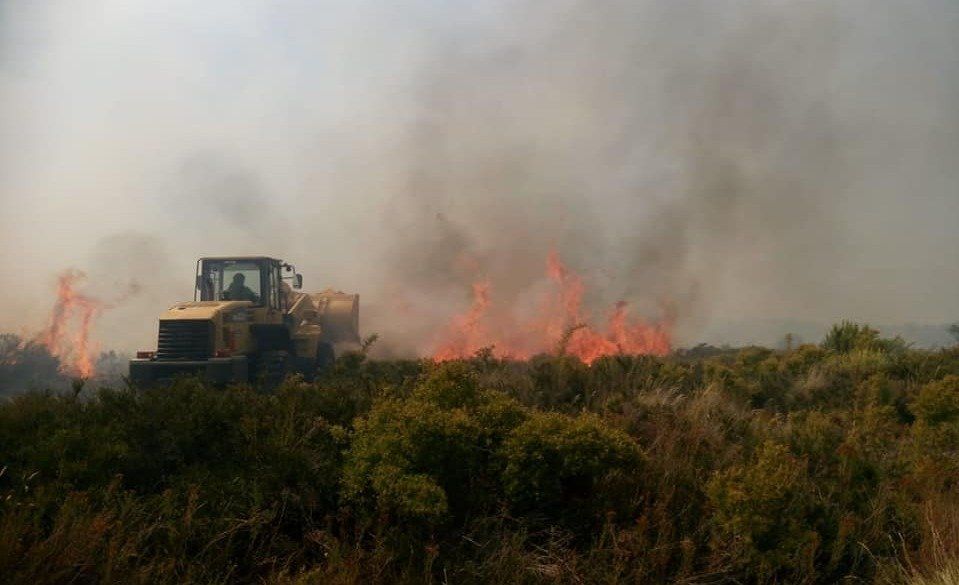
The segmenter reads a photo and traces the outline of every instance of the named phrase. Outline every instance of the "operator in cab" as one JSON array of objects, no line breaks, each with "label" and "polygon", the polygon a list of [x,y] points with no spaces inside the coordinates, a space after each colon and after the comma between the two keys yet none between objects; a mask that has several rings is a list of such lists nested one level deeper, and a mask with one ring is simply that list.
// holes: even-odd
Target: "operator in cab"
[{"label": "operator in cab", "polygon": [[245,285],[245,276],[241,272],[234,275],[231,283],[222,295],[225,300],[241,300],[257,302],[258,298],[255,292]]}]

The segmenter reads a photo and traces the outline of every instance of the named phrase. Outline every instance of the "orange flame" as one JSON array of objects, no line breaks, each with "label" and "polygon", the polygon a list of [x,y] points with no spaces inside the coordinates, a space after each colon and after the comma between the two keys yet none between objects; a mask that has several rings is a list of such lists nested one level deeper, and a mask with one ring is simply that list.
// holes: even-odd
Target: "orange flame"
[{"label": "orange flame", "polygon": [[489,305],[490,285],[488,281],[483,281],[472,284],[473,300],[472,305],[466,313],[454,317],[448,327],[447,341],[438,348],[434,355],[434,359],[441,361],[456,359],[465,355],[471,355],[484,346],[488,336],[482,322]]},{"label": "orange flame", "polygon": [[499,314],[495,329],[510,332],[497,337],[492,334],[488,322],[493,318],[488,314],[491,303],[489,282],[484,280],[473,285],[473,303],[467,312],[454,317],[444,331],[433,357],[437,361],[468,358],[484,347],[491,347],[497,357],[525,359],[538,353],[564,353],[575,356],[588,365],[603,356],[630,354],[666,355],[671,349],[672,318],[668,315],[661,322],[651,323],[629,316],[626,302],[619,301],[611,311],[605,329],[599,330],[590,325],[589,316],[583,308],[586,287],[581,277],[566,267],[556,252],[551,252],[547,259],[546,274],[558,289],[541,302],[541,315],[532,321],[522,322]]},{"label": "orange flame", "polygon": [[77,291],[76,287],[85,277],[85,273],[69,269],[58,277],[57,297],[47,329],[39,336],[38,341],[47,347],[50,353],[61,360],[62,371],[84,378],[91,378],[94,373],[93,346],[90,335],[93,322],[105,307],[103,303]]}]

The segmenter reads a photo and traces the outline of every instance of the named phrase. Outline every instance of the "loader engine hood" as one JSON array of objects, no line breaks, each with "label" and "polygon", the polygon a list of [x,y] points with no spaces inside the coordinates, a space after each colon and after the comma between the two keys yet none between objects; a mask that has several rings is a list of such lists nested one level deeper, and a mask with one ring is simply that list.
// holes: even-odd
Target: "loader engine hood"
[{"label": "loader engine hood", "polygon": [[249,308],[253,307],[253,303],[249,301],[189,301],[178,303],[169,309],[160,316],[160,320],[176,320],[187,319],[191,320],[214,319],[219,313],[245,308]]}]

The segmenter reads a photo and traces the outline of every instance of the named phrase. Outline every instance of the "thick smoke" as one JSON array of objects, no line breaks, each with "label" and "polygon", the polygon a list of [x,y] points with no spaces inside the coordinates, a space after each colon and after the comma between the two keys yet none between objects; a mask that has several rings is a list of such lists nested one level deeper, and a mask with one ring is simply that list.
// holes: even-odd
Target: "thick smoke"
[{"label": "thick smoke", "polygon": [[882,323],[951,321],[959,314],[959,273],[948,252],[959,244],[959,112],[959,7],[949,0],[844,2],[766,0],[542,1],[458,3],[306,2],[45,2],[13,0],[0,5],[0,220],[5,308],[0,314],[0,330],[36,329],[44,324],[55,274],[69,265],[84,269],[104,299],[134,281],[143,293],[104,316],[98,332],[104,346],[129,350],[153,345],[156,314],[174,300],[192,297],[193,263],[201,254],[272,254],[297,263],[311,289],[329,286],[362,293],[364,331],[382,333],[384,349],[404,353],[425,352],[442,323],[469,304],[470,282],[488,277],[494,302],[525,311],[545,285],[545,256],[554,248],[585,278],[595,312],[621,298],[651,317],[667,302],[676,312],[681,343],[710,337],[727,321],[785,319],[827,322],[846,317]]}]

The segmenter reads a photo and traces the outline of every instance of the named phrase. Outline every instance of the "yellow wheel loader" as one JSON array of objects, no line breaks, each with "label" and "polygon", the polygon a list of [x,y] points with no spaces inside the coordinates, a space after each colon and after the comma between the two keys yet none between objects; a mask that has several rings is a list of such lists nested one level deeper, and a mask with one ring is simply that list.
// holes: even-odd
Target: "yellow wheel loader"
[{"label": "yellow wheel loader", "polygon": [[177,303],[160,316],[157,349],[153,351],[142,351],[130,362],[129,377],[133,384],[147,385],[168,381],[178,375],[195,375],[214,383],[251,382],[269,387],[276,386],[287,374],[298,373],[311,380],[318,371],[331,365],[339,351],[359,347],[359,295],[326,290],[318,293],[301,293],[302,277],[291,264],[270,257],[202,257],[197,263],[194,301]]}]

